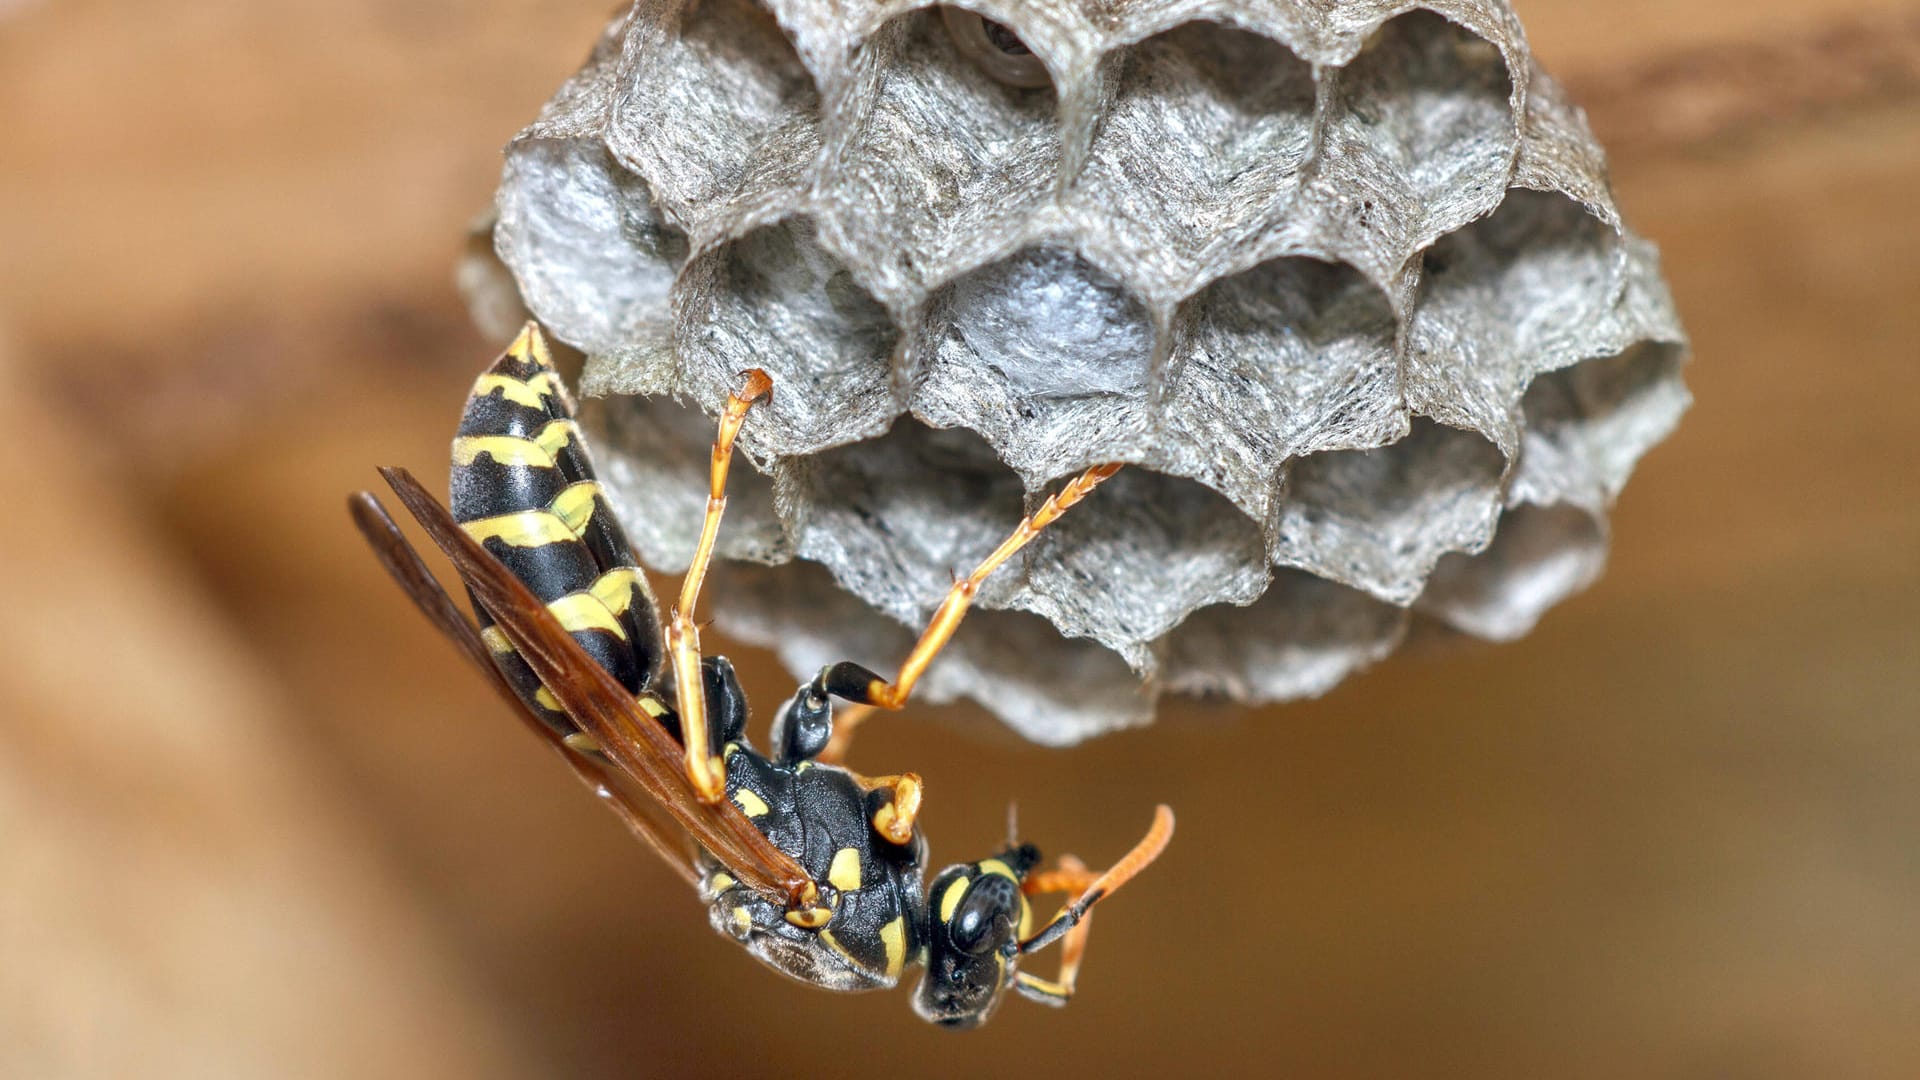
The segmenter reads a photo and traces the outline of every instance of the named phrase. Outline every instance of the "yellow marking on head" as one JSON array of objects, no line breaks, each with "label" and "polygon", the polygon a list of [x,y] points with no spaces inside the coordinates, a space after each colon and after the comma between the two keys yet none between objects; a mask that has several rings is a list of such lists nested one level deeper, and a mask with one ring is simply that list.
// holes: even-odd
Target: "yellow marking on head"
[{"label": "yellow marking on head", "polygon": [[536,547],[563,541],[578,541],[578,537],[559,517],[546,511],[534,510],[515,512],[462,523],[461,528],[476,541],[483,542],[489,538],[496,538],[513,547]]},{"label": "yellow marking on head", "polygon": [[939,916],[941,922],[946,923],[951,921],[960,902],[964,897],[970,882],[968,877],[962,876],[950,884],[941,896]]},{"label": "yellow marking on head", "polygon": [[664,702],[649,693],[639,696],[636,703],[651,717],[658,718],[667,714],[668,709]]},{"label": "yellow marking on head", "polygon": [[784,916],[790,924],[805,929],[816,930],[825,926],[831,919],[834,913],[831,909],[824,907],[814,907],[787,911]]},{"label": "yellow marking on head", "polygon": [[601,486],[594,480],[581,480],[573,483],[559,493],[550,503],[548,508],[564,520],[575,533],[580,533],[594,512],[596,496],[602,495]]},{"label": "yellow marking on head", "polygon": [[[573,732],[563,737],[562,742],[570,749],[578,753],[598,753],[601,745],[593,737],[582,732]],[[542,686],[541,693],[546,690]]]},{"label": "yellow marking on head", "polygon": [[885,950],[887,966],[886,975],[889,980],[897,979],[905,965],[905,925],[903,916],[898,916],[881,928],[879,934]]},{"label": "yellow marking on head", "polygon": [[749,789],[742,787],[737,789],[732,797],[745,815],[751,818],[767,814],[771,807],[757,794]]},{"label": "yellow marking on head", "polygon": [[1018,881],[1018,877],[1006,863],[998,859],[990,858],[979,861],[978,865],[982,872],[986,874],[1006,877]]},{"label": "yellow marking on head", "polygon": [[834,951],[850,963],[856,966],[860,966],[853,956],[837,939],[830,930],[821,929],[818,936]]},{"label": "yellow marking on head", "polygon": [[737,906],[732,908],[730,913],[733,922],[743,936],[752,929],[752,916],[744,906]]},{"label": "yellow marking on head", "polygon": [[541,707],[556,712],[565,712],[564,706],[544,685],[537,688],[535,692],[535,702]]},{"label": "yellow marking on head", "polygon": [[728,742],[723,748],[723,762],[729,760],[733,755],[739,751],[741,745],[737,742]]},{"label": "yellow marking on head", "polygon": [[506,350],[508,356],[515,360],[545,368],[551,368],[551,350],[544,333],[536,322],[529,320]]},{"label": "yellow marking on head", "polygon": [[589,592],[573,592],[565,595],[547,604],[548,609],[567,631],[600,630],[611,633],[622,640],[628,639],[626,628],[598,597]]},{"label": "yellow marking on head", "polygon": [[795,769],[796,773],[803,773],[814,767],[814,762],[810,761],[802,761]]},{"label": "yellow marking on head", "polygon": [[630,608],[635,590],[650,596],[645,579],[636,567],[621,567],[604,572],[587,589],[604,603],[609,610],[617,615],[624,614]]},{"label": "yellow marking on head", "polygon": [[495,624],[481,630],[481,638],[491,653],[498,655],[507,655],[516,652],[515,647],[502,629]]},{"label": "yellow marking on head", "polygon": [[843,893],[858,890],[863,886],[859,852],[850,846],[837,850],[830,864],[827,881]]},{"label": "yellow marking on head", "polygon": [[484,398],[497,393],[506,400],[525,407],[536,409],[545,409],[544,398],[550,393],[551,373],[545,371],[533,379],[525,381],[507,375],[488,372],[477,377],[470,395],[475,398]]},{"label": "yellow marking on head", "polygon": [[458,466],[473,465],[484,453],[500,465],[551,468],[556,464],[550,450],[536,442],[515,436],[497,435],[458,436],[452,442],[452,462]]},{"label": "yellow marking on head", "polygon": [[726,872],[722,871],[713,874],[709,880],[709,887],[717,894],[725,891],[735,885],[736,879]]}]

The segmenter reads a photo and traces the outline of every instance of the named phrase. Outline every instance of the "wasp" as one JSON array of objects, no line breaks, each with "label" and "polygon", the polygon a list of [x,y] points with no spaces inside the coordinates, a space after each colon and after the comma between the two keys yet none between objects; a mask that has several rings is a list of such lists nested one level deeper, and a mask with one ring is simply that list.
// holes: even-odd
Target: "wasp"
[{"label": "wasp", "polygon": [[[1094,907],[1157,858],[1172,835],[1173,815],[1161,805],[1146,836],[1111,868],[1097,874],[1069,855],[1047,869],[1034,846],[1015,842],[991,857],[946,867],[926,885],[927,847],[917,823],[924,785],[912,771],[870,778],[843,765],[855,722],[872,710],[898,710],[962,619],[987,576],[1120,467],[1088,468],[1040,505],[968,577],[957,579],[892,682],[850,661],[826,666],[779,709],[771,727],[771,755],[761,753],[746,737],[747,703],[730,661],[702,655],[694,615],[722,517],[734,440],[752,407],[771,407],[773,384],[763,370],[749,370],[721,411],[711,457],[709,495],[698,546],[675,606],[665,619],[597,480],[574,406],[538,325],[531,322],[474,386],[453,444],[449,510],[403,468],[380,469],[395,494],[454,567],[474,603],[472,622],[434,577],[376,496],[362,490],[349,499],[353,519],[383,565],[424,615],[468,657],[524,722],[628,828],[701,894],[714,928],[781,973],[818,986],[846,991],[895,987],[910,962],[925,966],[913,1003],[921,1017],[951,1028],[975,1027],[992,1013],[1008,988],[1042,1002],[1061,1005],[1073,995]],[[1060,942],[1060,969],[1051,980],[1021,969],[1028,955]],[[1071,896],[1051,918],[1036,927],[1032,897]],[[836,731],[835,700],[851,704]]]}]

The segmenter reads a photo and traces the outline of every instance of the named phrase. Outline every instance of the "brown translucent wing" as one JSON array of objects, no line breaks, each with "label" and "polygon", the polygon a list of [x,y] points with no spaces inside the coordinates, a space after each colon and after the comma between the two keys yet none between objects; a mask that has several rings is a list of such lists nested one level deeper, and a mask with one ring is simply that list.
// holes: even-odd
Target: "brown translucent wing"
[{"label": "brown translucent wing", "polygon": [[685,772],[683,750],[667,731],[642,711],[632,694],[591,658],[525,585],[460,528],[447,511],[404,469],[388,467],[379,471],[542,682],[583,732],[594,739],[609,759],[742,882],[790,911],[808,907],[819,893],[808,875],[791,856],[777,848],[728,799],[709,806],[698,801]]},{"label": "brown translucent wing", "polygon": [[606,802],[627,827],[691,885],[698,885],[699,875],[684,832],[631,797],[600,762],[571,750],[549,726],[529,711],[492,662],[489,651],[474,626],[432,574],[376,497],[363,491],[349,498],[350,515],[378,559],[422,614],[456,646],[519,717],[525,727],[558,753],[580,780]]}]

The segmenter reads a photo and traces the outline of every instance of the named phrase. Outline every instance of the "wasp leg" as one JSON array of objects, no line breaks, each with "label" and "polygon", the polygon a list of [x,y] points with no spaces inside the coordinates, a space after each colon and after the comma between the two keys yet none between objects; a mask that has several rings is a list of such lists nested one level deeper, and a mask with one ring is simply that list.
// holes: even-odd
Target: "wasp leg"
[{"label": "wasp leg", "polygon": [[[1059,974],[1051,981],[1024,972],[1016,972],[1014,987],[1026,997],[1052,1005],[1064,1005],[1073,995],[1091,927],[1092,914],[1089,910],[1064,936]],[[1072,855],[1062,855],[1056,869],[1030,875],[1022,884],[1022,892],[1028,896],[1051,894],[1078,894],[1090,887],[1098,876]]]},{"label": "wasp leg", "polygon": [[855,729],[876,710],[872,704],[856,703],[839,710],[833,709],[830,699],[841,685],[829,680],[836,668],[850,665],[834,665],[824,669],[811,681],[801,685],[776,718],[772,733],[772,745],[776,760],[790,764],[811,760],[838,766],[843,764]]},{"label": "wasp leg", "polygon": [[841,662],[824,670],[819,681],[828,693],[852,702],[895,711],[905,705],[915,684],[957,629],[982,585],[993,572],[1040,534],[1045,528],[1123,466],[1114,462],[1089,468],[1043,502],[1035,512],[1025,517],[1003,543],[966,577],[954,583],[891,684],[857,663]]},{"label": "wasp leg", "polygon": [[886,777],[870,778],[854,775],[867,790],[883,790],[889,792],[889,798],[874,810],[870,818],[873,829],[895,845],[904,845],[910,841],[923,797],[923,786],[920,776],[910,772]]},{"label": "wasp leg", "polygon": [[1079,897],[1067,905],[1039,932],[1019,944],[1019,952],[1024,955],[1040,950],[1067,935],[1085,921],[1091,908],[1102,899],[1116,891],[1154,861],[1163,852],[1173,833],[1174,817],[1171,809],[1163,804],[1156,808],[1154,820],[1147,833],[1125,856],[1085,886]]},{"label": "wasp leg", "polygon": [[[823,760],[836,765],[840,762],[824,757],[839,733],[828,690],[829,669],[824,669],[814,680],[802,685],[776,718],[771,739],[776,760],[787,765],[812,760]],[[909,843],[922,799],[923,784],[917,774],[908,773],[870,779],[848,770],[866,791],[886,791],[887,799],[873,811],[871,819],[874,829],[893,844]]]},{"label": "wasp leg", "polygon": [[688,777],[699,799],[712,806],[726,797],[723,759],[711,753],[703,687],[698,629],[692,620],[727,502],[725,487],[736,436],[752,404],[772,398],[772,380],[762,369],[746,371],[742,390],[729,396],[718,424],[718,431],[711,453],[709,497],[698,546],[683,583],[679,604],[670,616],[667,637],[673,667]]},{"label": "wasp leg", "polygon": [[816,755],[816,759],[827,764],[842,765],[850,749],[853,737],[859,726],[877,711],[877,706],[864,703],[854,703],[834,716],[831,736],[821,751]]}]

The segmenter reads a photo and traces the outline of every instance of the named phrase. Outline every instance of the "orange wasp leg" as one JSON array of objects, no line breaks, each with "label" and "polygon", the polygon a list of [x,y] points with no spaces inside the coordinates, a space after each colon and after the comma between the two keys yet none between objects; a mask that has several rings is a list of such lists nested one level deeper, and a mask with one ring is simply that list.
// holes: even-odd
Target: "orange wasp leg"
[{"label": "orange wasp leg", "polygon": [[735,438],[750,408],[759,401],[771,401],[774,384],[763,369],[746,371],[742,389],[728,398],[719,421],[717,437],[711,448],[710,491],[698,546],[684,581],[678,605],[668,618],[667,639],[676,686],[678,712],[682,729],[688,778],[700,800],[712,806],[725,798],[724,760],[711,754],[700,665],[701,659],[698,628],[693,619],[703,581],[711,561],[720,523],[727,503],[726,486]]},{"label": "orange wasp leg", "polygon": [[1020,954],[1030,954],[1064,938],[1061,973],[1056,980],[1045,980],[1022,972],[1016,974],[1014,987],[1024,995],[1049,1004],[1063,1004],[1072,994],[1085,948],[1092,906],[1113,893],[1157,859],[1170,841],[1175,826],[1172,810],[1163,804],[1156,808],[1154,820],[1146,835],[1121,859],[1098,876],[1090,874],[1078,860],[1062,859],[1060,869],[1031,875],[1022,890],[1027,894],[1079,890],[1079,897],[1067,905],[1039,932],[1019,944]]}]

